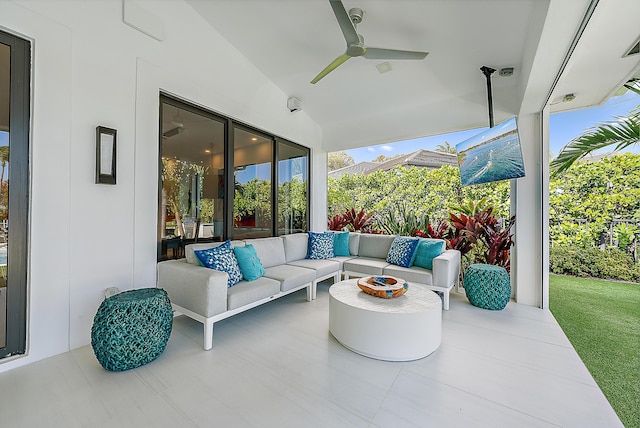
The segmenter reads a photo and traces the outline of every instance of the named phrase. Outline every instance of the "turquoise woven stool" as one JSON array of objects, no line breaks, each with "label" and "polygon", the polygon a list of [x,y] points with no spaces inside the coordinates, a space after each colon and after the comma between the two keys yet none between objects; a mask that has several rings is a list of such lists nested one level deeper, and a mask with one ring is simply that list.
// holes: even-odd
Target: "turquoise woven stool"
[{"label": "turquoise woven stool", "polygon": [[502,267],[493,265],[483,264],[472,264],[466,270],[464,276],[464,287],[467,298],[472,305],[482,308],[492,310],[500,310],[505,308],[511,297],[510,277],[506,270]]},{"label": "turquoise woven stool", "polygon": [[173,315],[170,301],[165,290],[157,288],[144,288],[120,293],[105,299],[101,304],[95,316],[91,332],[91,343],[95,356],[103,367],[110,371],[122,371],[132,369],[148,363],[156,359],[164,350],[172,330]]}]

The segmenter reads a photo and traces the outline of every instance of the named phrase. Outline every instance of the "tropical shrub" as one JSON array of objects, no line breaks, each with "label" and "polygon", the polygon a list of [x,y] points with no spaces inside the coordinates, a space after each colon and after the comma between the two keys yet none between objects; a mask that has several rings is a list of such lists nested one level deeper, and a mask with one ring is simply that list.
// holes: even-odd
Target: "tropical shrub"
[{"label": "tropical shrub", "polygon": [[396,235],[413,236],[417,230],[424,230],[430,222],[426,214],[417,215],[413,209],[404,203],[399,203],[389,207],[381,213],[377,215],[375,223],[378,229],[390,235]]},{"label": "tropical shrub", "polygon": [[630,255],[614,247],[603,250],[598,248],[590,247],[585,248],[563,245],[550,248],[550,271],[557,274],[564,274],[582,277],[590,277],[637,282],[640,281],[640,264],[634,263]]}]

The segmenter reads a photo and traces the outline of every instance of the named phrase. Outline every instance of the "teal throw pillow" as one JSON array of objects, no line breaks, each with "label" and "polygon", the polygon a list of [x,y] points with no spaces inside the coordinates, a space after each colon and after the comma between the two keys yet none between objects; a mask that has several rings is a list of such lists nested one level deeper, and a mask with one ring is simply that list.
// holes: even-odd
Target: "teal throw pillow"
[{"label": "teal throw pillow", "polygon": [[386,259],[387,262],[396,265],[403,267],[410,267],[416,250],[419,243],[419,239],[410,237],[396,236],[391,246]]},{"label": "teal throw pillow", "polygon": [[314,233],[316,232],[308,232],[309,237],[308,242],[308,251],[306,259],[321,260],[334,257],[334,249],[333,245],[334,239],[332,232]]},{"label": "teal throw pillow", "polygon": [[350,256],[349,245],[349,231],[339,232],[334,233],[333,238],[333,246],[334,256],[338,257],[339,256]]},{"label": "teal throw pillow", "polygon": [[445,251],[445,242],[441,240],[424,238],[420,239],[413,265],[421,267],[429,270],[433,269],[433,259],[441,254]]},{"label": "teal throw pillow", "polygon": [[240,246],[232,248],[237,259],[240,269],[245,280],[252,281],[261,277],[265,274],[265,270],[259,258],[253,245],[249,244],[243,247]]},{"label": "teal throw pillow", "polygon": [[243,277],[229,240],[228,240],[219,246],[204,250],[195,250],[194,253],[203,266],[215,270],[227,273],[228,275],[228,287],[231,287],[241,281]]}]

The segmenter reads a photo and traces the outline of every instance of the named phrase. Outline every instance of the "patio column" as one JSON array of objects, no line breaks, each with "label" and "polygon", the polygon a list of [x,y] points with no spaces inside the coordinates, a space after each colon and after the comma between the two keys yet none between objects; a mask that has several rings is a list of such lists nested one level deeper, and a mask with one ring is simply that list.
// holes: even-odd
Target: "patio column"
[{"label": "patio column", "polygon": [[511,214],[516,215],[515,236],[515,244],[512,250],[511,277],[515,298],[518,303],[544,308],[548,308],[548,241],[548,210],[549,158],[549,113],[547,108],[541,113],[520,115],[517,119],[525,167],[526,176],[511,182]]},{"label": "patio column", "polygon": [[319,232],[327,230],[327,185],[328,187],[327,168],[328,152],[323,149],[317,148],[312,148],[311,178],[310,185],[310,225],[309,230]]}]

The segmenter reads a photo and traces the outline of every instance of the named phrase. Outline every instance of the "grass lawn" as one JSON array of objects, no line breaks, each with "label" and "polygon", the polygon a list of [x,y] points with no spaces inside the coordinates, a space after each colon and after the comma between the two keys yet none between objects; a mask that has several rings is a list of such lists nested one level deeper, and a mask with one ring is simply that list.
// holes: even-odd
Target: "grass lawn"
[{"label": "grass lawn", "polygon": [[615,282],[564,276],[550,275],[550,309],[581,358],[626,427],[640,427],[640,284]]}]

